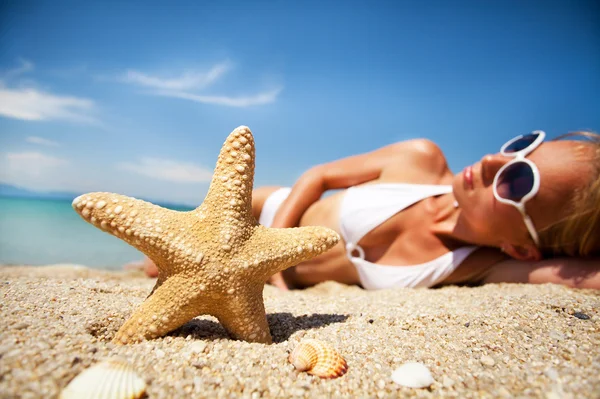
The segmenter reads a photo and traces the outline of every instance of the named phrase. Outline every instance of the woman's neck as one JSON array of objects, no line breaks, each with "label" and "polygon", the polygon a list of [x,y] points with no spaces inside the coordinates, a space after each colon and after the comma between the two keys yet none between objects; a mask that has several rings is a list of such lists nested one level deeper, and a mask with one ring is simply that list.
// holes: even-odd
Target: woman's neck
[{"label": "woman's neck", "polygon": [[449,237],[452,237],[458,218],[460,212],[453,194],[449,193],[436,198],[434,203],[436,208],[433,211],[433,222],[432,231],[437,235]]},{"label": "woman's neck", "polygon": [[456,202],[453,193],[448,194],[437,198],[436,209],[434,215],[434,222],[432,228],[433,233],[448,240],[456,241],[457,245],[462,244],[488,246],[496,246],[495,244],[482,239],[477,234],[462,223],[460,218],[461,210]]}]

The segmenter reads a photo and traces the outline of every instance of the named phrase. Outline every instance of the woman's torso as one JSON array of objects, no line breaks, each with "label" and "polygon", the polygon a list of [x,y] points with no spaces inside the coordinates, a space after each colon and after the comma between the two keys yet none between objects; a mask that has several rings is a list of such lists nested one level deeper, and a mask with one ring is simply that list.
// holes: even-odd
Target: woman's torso
[{"label": "woman's torso", "polygon": [[[382,265],[415,265],[433,260],[463,245],[447,237],[441,237],[433,233],[433,227],[441,210],[452,206],[454,199],[451,193],[433,197],[429,197],[415,203],[398,212],[366,234],[357,244],[364,250],[366,261]],[[346,244],[343,239],[335,247],[324,254],[300,265],[294,270],[294,280],[303,285],[311,285],[323,280],[332,279],[349,284],[359,284],[359,279],[357,270],[346,254]],[[300,222],[300,226],[319,225],[328,227],[340,233],[340,212],[343,198],[348,190],[342,190],[317,201],[305,212]],[[365,184],[399,183],[450,185],[452,181],[452,174],[448,168],[442,175],[412,173],[408,174],[401,170],[391,168],[383,173],[380,178]]]}]

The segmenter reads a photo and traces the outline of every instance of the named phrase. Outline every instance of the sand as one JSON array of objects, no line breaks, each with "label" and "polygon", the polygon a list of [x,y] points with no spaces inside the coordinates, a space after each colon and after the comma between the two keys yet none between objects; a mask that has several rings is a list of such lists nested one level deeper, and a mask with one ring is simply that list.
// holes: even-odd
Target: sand
[{"label": "sand", "polygon": [[[270,286],[265,287],[264,294],[269,323],[275,343],[269,346],[231,340],[213,317],[198,317],[164,338],[127,346],[116,346],[108,342],[123,322],[151,291],[154,281],[133,272],[107,272],[72,266],[46,267],[1,267],[0,397],[53,398],[81,371],[105,357],[125,358],[148,384],[148,398],[220,397],[227,398],[294,397],[319,398],[451,397],[460,398],[600,398],[600,291],[576,290],[554,285],[489,285],[481,287],[447,287],[440,289],[403,289],[371,291],[330,282],[302,291],[282,292]],[[349,367],[348,373],[339,379],[325,380],[295,370],[286,358],[302,338],[316,338],[333,344],[346,359]],[[401,387],[391,380],[391,373],[402,364],[411,361],[421,362],[429,368],[436,382],[428,388],[420,389]]]}]

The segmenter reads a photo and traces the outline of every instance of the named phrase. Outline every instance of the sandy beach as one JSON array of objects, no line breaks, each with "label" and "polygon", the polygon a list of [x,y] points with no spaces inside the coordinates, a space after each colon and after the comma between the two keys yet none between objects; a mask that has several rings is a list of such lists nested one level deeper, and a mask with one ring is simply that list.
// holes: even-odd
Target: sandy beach
[{"label": "sandy beach", "polygon": [[[126,346],[112,345],[110,340],[120,326],[149,293],[155,281],[134,272],[108,272],[77,266],[62,265],[43,267],[1,267],[0,397],[53,398],[81,371],[103,359],[116,357],[127,360],[148,385],[148,398],[209,397],[238,398],[282,397],[381,398],[391,397],[522,398],[600,398],[600,291],[576,290],[554,285],[490,285],[476,288],[450,287],[439,289],[404,289],[368,291],[335,283],[325,283],[303,291],[282,292],[268,285],[263,293],[274,344],[268,346],[231,340],[215,319],[207,316],[197,318],[163,338]],[[325,380],[295,370],[287,359],[292,349],[304,338],[314,338],[332,343],[347,360],[349,371],[339,379]],[[411,361],[421,362],[430,369],[436,383],[425,389],[402,388],[392,381],[391,373],[402,364]]]}]

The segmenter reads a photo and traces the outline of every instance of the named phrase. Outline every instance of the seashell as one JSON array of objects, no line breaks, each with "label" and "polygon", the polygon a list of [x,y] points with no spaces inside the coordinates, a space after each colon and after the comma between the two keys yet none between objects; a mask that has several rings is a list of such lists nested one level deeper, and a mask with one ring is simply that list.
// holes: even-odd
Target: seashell
[{"label": "seashell", "polygon": [[119,359],[107,359],[90,367],[78,375],[64,388],[58,399],[90,398],[97,399],[128,399],[141,398],[146,389],[146,382],[138,376],[130,365],[124,361]]},{"label": "seashell", "polygon": [[405,387],[416,388],[427,388],[435,382],[428,368],[424,364],[416,362],[410,362],[402,365],[393,372],[391,377],[394,382]]},{"label": "seashell", "polygon": [[342,376],[347,371],[348,367],[344,358],[329,344],[322,341],[311,339],[306,339],[299,343],[297,347],[293,350],[288,359],[298,371],[305,371],[310,374],[324,378],[334,378]]}]

